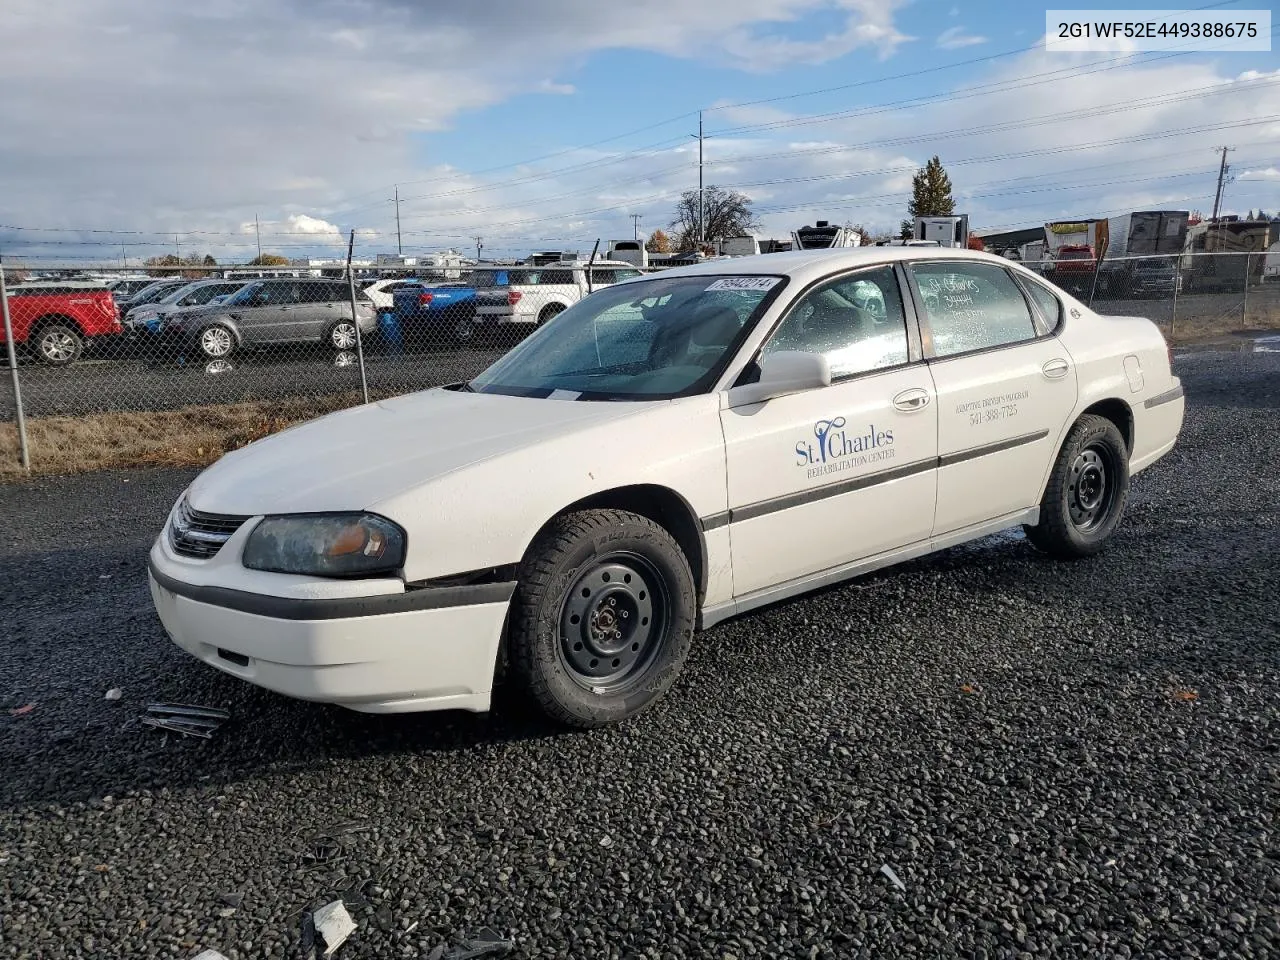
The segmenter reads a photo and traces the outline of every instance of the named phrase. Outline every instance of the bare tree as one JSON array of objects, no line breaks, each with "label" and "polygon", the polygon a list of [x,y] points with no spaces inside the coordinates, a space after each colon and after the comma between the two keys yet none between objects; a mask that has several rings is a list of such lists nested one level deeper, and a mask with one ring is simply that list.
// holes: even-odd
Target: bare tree
[{"label": "bare tree", "polygon": [[[748,233],[761,227],[751,209],[752,199],[740,192],[711,185],[704,188],[702,202],[704,222],[703,239],[709,243]],[[697,189],[683,192],[678,204],[675,217],[670,225],[677,249],[685,250],[692,249],[697,245],[699,198]]]}]

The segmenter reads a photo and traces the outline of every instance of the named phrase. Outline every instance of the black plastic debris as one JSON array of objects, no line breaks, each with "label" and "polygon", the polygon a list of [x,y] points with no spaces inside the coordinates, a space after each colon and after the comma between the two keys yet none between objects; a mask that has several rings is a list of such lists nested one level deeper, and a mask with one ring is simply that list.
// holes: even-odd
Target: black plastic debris
[{"label": "black plastic debris", "polygon": [[204,739],[211,739],[213,733],[230,718],[230,713],[223,709],[198,705],[165,703],[149,703],[141,722],[145,725],[186,736],[193,736]]},{"label": "black plastic debris", "polygon": [[446,952],[446,945],[439,944],[428,956],[428,960],[472,960],[476,958],[503,955],[514,949],[514,941],[504,938],[488,927],[483,927],[474,937],[464,940],[461,945],[456,946]]}]

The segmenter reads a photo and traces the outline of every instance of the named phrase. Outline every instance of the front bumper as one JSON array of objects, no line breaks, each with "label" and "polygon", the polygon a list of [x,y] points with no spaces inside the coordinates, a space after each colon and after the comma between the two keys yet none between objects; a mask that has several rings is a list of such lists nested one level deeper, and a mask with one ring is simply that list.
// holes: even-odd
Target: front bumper
[{"label": "front bumper", "polygon": [[[363,596],[278,596],[220,585],[229,564],[212,561],[189,561],[172,554],[163,532],[150,553],[149,579],[152,598],[165,631],[178,646],[213,667],[264,688],[299,699],[337,704],[362,712],[389,713],[447,709],[488,710],[498,647],[514,582],[433,588]],[[340,581],[344,593],[352,586]]]}]

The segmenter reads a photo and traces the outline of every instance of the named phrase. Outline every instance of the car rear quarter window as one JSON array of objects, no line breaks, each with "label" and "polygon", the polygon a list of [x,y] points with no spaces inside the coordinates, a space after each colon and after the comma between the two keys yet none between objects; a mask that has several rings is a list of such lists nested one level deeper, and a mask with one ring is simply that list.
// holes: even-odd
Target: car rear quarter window
[{"label": "car rear quarter window", "polygon": [[943,357],[1027,341],[1038,335],[1029,306],[1018,286],[1004,268],[992,264],[957,262],[928,262],[912,264],[910,268],[921,295],[924,317],[931,335],[934,355]]},{"label": "car rear quarter window", "polygon": [[1031,297],[1038,307],[1047,324],[1046,333],[1056,329],[1062,317],[1063,309],[1061,302],[1055,294],[1042,284],[1033,280],[1023,277],[1023,284],[1029,292]]},{"label": "car rear quarter window", "polygon": [[833,378],[845,377],[907,363],[908,345],[905,312],[895,272],[891,267],[880,267],[843,276],[823,283],[802,296],[792,307],[761,353],[763,357],[779,350],[820,353],[828,359]]}]

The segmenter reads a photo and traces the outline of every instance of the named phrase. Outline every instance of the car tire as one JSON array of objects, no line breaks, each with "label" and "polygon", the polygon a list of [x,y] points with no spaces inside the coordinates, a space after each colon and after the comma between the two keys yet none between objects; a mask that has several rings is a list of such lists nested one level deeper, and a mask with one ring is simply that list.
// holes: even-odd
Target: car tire
[{"label": "car tire", "polygon": [[647,518],[620,510],[591,510],[559,516],[534,541],[521,564],[510,614],[507,653],[512,679],[553,721],[586,729],[634,717],[657,701],[676,681],[690,648],[696,613],[696,594],[688,560],[669,532]]},{"label": "car tire", "polygon": [[341,319],[331,325],[326,334],[326,343],[334,352],[342,352],[355,350],[357,345],[357,332],[356,323],[350,319]]},{"label": "car tire", "polygon": [[226,325],[214,323],[202,328],[196,336],[196,345],[201,355],[207,360],[225,360],[231,357],[236,348],[236,341],[233,333]]},{"label": "car tire", "polygon": [[458,346],[468,346],[476,341],[477,326],[473,317],[465,316],[454,321],[451,332],[453,340]]},{"label": "car tire", "polygon": [[79,330],[70,323],[55,322],[47,323],[40,328],[35,338],[34,346],[39,360],[46,365],[54,367],[66,366],[76,361],[82,354],[84,347],[84,340]]},{"label": "car tire", "polygon": [[552,320],[566,309],[565,305],[558,303],[551,303],[544,307],[539,314],[537,324],[540,326]]},{"label": "car tire", "polygon": [[1073,425],[1056,459],[1041,503],[1039,523],[1023,527],[1034,547],[1060,559],[1073,559],[1089,556],[1100,551],[1122,518],[1130,486],[1127,445],[1120,431],[1113,422],[1101,416],[1085,415]]}]

